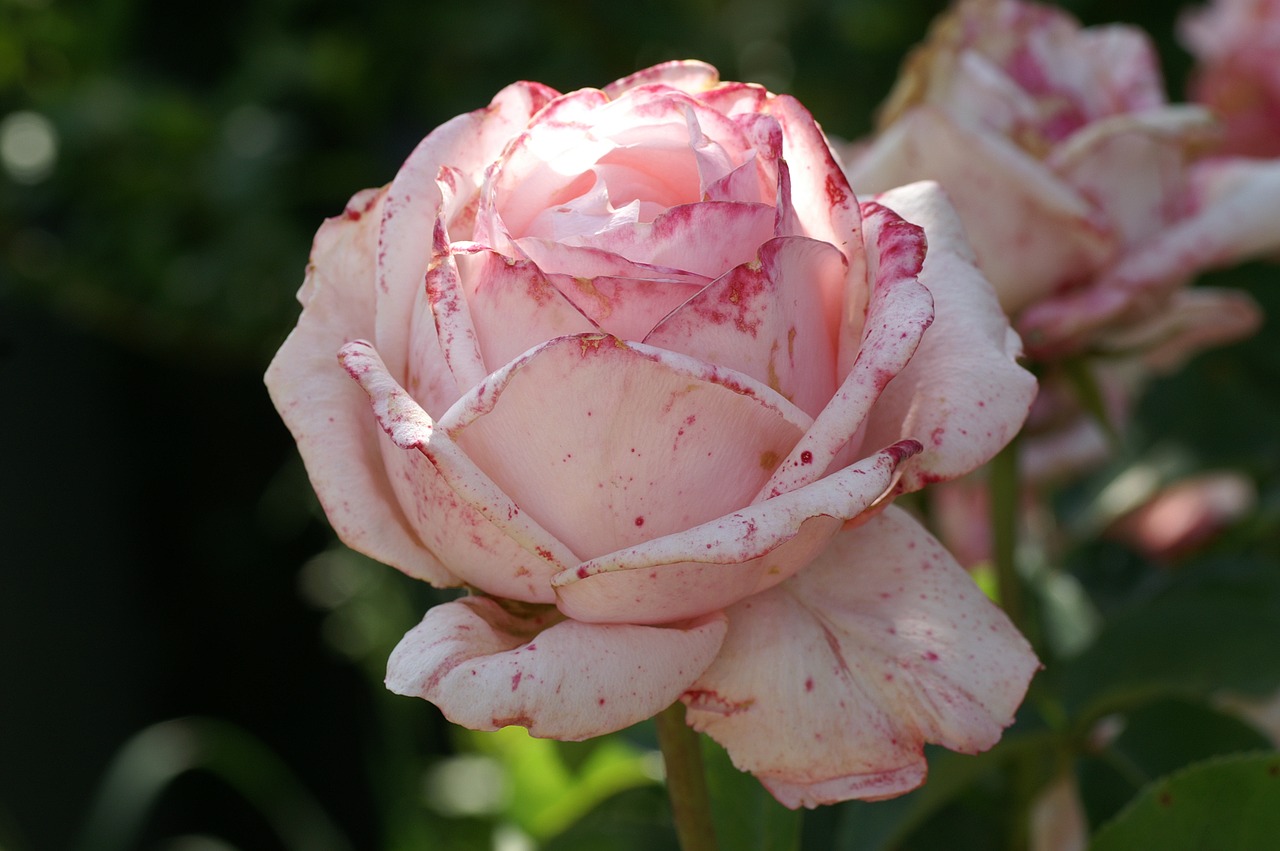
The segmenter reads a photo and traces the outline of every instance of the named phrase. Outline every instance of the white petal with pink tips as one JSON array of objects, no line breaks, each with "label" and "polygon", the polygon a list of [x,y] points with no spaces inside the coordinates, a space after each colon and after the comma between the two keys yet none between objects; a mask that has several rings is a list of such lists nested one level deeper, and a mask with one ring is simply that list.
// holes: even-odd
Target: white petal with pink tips
[{"label": "white petal with pink tips", "polygon": [[1022,343],[999,308],[990,284],[975,266],[958,217],[938,184],[923,181],[877,195],[877,201],[923,229],[929,245],[919,280],[932,294],[936,318],[925,333],[910,363],[886,386],[868,420],[863,445],[880,446],[908,437],[922,442],[925,451],[905,464],[899,489],[912,492],[931,482],[956,478],[984,464],[1012,439],[1025,419],[1036,394],[1036,379],[1018,364]]},{"label": "white petal with pink tips", "polygon": [[671,352],[598,334],[563,338],[546,343],[494,374],[459,403],[438,424],[473,464],[486,472],[503,494],[584,560],[707,522],[744,505],[811,422],[777,393],[741,375]]},{"label": "white petal with pink tips", "polygon": [[381,457],[382,438],[361,391],[337,368],[333,354],[353,335],[372,335],[374,323],[374,253],[385,191],[368,190],[352,198],[343,215],[327,220],[316,235],[306,279],[298,295],[304,309],[297,325],[272,362],[264,378],[273,401],[294,436],[319,500],[337,533],[346,544],[413,576],[446,586],[460,583],[416,532],[385,472]]},{"label": "white petal with pink tips", "polygon": [[668,706],[709,665],[726,633],[724,615],[715,613],[679,626],[593,625],[558,619],[536,610],[522,617],[507,611],[490,598],[471,597],[432,608],[419,625],[406,634],[388,660],[387,687],[396,693],[421,697],[436,703],[449,720],[475,730],[492,730],[511,725],[526,727],[533,736],[575,741],[610,733],[646,719]]},{"label": "white petal with pink tips", "polygon": [[579,560],[567,547],[550,535],[476,467],[389,374],[377,352],[364,341],[354,341],[341,349],[341,364],[367,395],[377,421],[389,439],[384,445],[388,468],[402,505],[410,507],[409,519],[435,552],[461,579],[487,592],[519,601],[545,603],[553,600],[548,577]]},{"label": "white petal with pink tips", "polygon": [[965,572],[919,524],[898,508],[893,507],[838,537],[811,566],[779,586],[728,609],[729,632],[715,661],[684,696],[690,724],[723,744],[738,768],[753,772],[786,806],[811,806],[853,798],[878,799],[904,793],[924,780],[923,746],[927,741],[970,754],[993,746],[1011,719],[1039,662],[1004,614],[982,594]]},{"label": "white petal with pink tips", "polygon": [[808,486],[756,504],[700,526],[630,547],[589,561],[554,577],[561,611],[577,619],[592,622],[660,623],[687,618],[698,612],[718,609],[782,582],[810,563],[845,522],[865,514],[891,485],[897,465],[920,449],[918,442],[904,441]]}]

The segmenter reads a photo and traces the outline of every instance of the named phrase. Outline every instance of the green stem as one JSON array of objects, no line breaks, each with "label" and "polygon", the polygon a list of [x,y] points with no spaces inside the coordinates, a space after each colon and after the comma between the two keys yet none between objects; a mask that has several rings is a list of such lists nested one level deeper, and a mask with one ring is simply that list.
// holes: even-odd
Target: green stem
[{"label": "green stem", "polygon": [[1001,605],[1016,627],[1025,632],[1027,626],[1021,584],[1016,565],[1017,531],[1019,511],[1019,492],[1017,442],[1015,438],[989,464],[990,505],[993,539],[993,556]]},{"label": "green stem", "polygon": [[657,733],[666,768],[667,784],[677,833],[682,851],[716,851],[717,847],[698,734],[686,724],[684,704],[678,701],[656,716]]}]

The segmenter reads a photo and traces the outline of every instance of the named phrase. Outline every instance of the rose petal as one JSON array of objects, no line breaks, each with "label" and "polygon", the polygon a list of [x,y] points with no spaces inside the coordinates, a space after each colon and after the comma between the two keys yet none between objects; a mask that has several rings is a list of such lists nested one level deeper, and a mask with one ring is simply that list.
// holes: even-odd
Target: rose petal
[{"label": "rose petal", "polygon": [[1143,243],[1106,271],[1086,289],[1060,296],[1029,309],[1017,322],[1033,356],[1049,358],[1085,347],[1107,325],[1140,317],[1167,298],[1169,293],[1199,272],[1280,250],[1280,178],[1280,161],[1212,160],[1197,165],[1191,178],[1198,191],[1196,211]]},{"label": "rose petal", "polygon": [[[467,291],[466,296],[487,370],[492,371],[506,364],[533,347],[549,339],[572,334],[598,332],[599,327],[567,300],[536,264],[527,260],[514,260],[484,247],[472,244],[456,248],[454,255]],[[480,376],[470,386],[478,385],[486,376]]]},{"label": "rose petal", "polygon": [[[443,363],[454,380],[454,390],[448,398],[455,399],[469,388],[482,381],[489,371],[485,366],[469,306],[442,217],[437,222],[433,232],[433,253],[426,272],[423,288],[431,311],[414,314],[412,327],[414,344],[434,338],[439,347],[441,358],[432,358],[429,350],[422,352],[409,372],[415,376],[427,368],[434,367],[433,373]],[[421,320],[429,315],[433,321],[434,334],[424,332]]]},{"label": "rose petal", "polygon": [[959,220],[937,183],[918,183],[880,195],[876,200],[924,228],[929,247],[919,279],[932,294],[936,314],[911,361],[882,392],[869,417],[863,446],[881,446],[907,437],[923,442],[925,451],[904,465],[899,487],[903,491],[917,490],[929,482],[955,478],[983,464],[1011,440],[1024,421],[1036,392],[1035,378],[1017,364],[1022,344],[997,304],[989,283],[975,266]]},{"label": "rose petal", "polygon": [[321,505],[340,539],[349,546],[416,577],[444,587],[460,582],[416,536],[383,470],[378,429],[368,414],[363,395],[334,362],[334,355],[351,334],[372,334],[374,322],[374,292],[373,259],[385,191],[368,190],[353,197],[342,216],[327,220],[316,235],[306,277],[298,296],[304,308],[298,324],[270,364],[264,379],[272,400],[294,437]]},{"label": "rose petal", "polygon": [[[775,210],[770,204],[707,201],[670,207],[650,222],[610,229],[580,240],[566,240],[570,244],[586,245],[613,253],[637,263],[672,268],[711,278],[717,277],[738,265],[753,260],[760,245],[774,236]],[[708,239],[707,234],[716,234],[715,239]]]},{"label": "rose petal", "polygon": [[[739,82],[721,82],[713,88],[702,91],[691,91],[700,101],[721,114],[735,118],[755,119],[768,112],[767,104],[771,97],[767,89],[758,84]],[[781,156],[781,138],[779,135],[779,146],[774,156]]]},{"label": "rose petal", "polygon": [[[1167,98],[1158,55],[1149,35],[1140,28],[1121,23],[1076,29],[1071,44],[1064,45],[1063,51],[1067,60],[1074,59],[1091,72],[1077,90],[1083,97],[1096,98],[1091,115],[1135,113],[1158,108],[1166,103]],[[1078,27],[1078,21],[1068,18],[1073,27]],[[1067,66],[1067,62],[1059,62],[1059,67]]]},{"label": "rose petal", "polygon": [[1039,105],[1033,95],[1022,88],[990,59],[975,52],[966,51],[956,58],[954,66],[942,82],[946,85],[945,110],[958,120],[976,123],[996,133],[1014,138],[1037,132],[1036,127],[1041,116]]},{"label": "rose petal", "polygon": [[848,375],[807,432],[758,495],[757,500],[778,495],[813,482],[837,462],[859,432],[885,386],[907,365],[933,319],[933,301],[929,292],[916,278],[925,256],[924,232],[881,205],[864,206],[863,235],[867,242],[866,258],[871,299],[860,343],[852,349],[857,353]]},{"label": "rose petal", "polygon": [[647,68],[620,79],[604,87],[604,92],[612,99],[616,99],[628,91],[643,85],[660,84],[673,87],[688,93],[695,94],[710,90],[719,83],[719,73],[717,69],[706,63],[694,60],[673,60]]},{"label": "rose petal", "polygon": [[753,155],[740,165],[736,167],[722,177],[708,184],[704,192],[705,201],[724,202],[732,201],[767,204],[772,207],[776,199],[776,168],[771,169],[761,164],[760,158]]},{"label": "rose petal", "polygon": [[[548,120],[546,112],[510,143],[490,177],[483,206],[497,212],[506,231],[514,238],[535,237],[562,239],[572,231],[585,240],[614,224],[614,212],[636,203],[633,221],[649,222],[666,209],[703,200],[703,167],[722,173],[748,159],[750,147],[738,124],[699,103],[695,98],[664,86],[633,88],[617,100],[597,105],[588,114],[571,123]],[[490,234],[490,244],[502,251],[505,247]],[[569,216],[571,224],[557,223],[559,216]],[[722,166],[711,165],[712,152]],[[580,98],[578,92],[565,98]]]},{"label": "rose petal", "polygon": [[[453,118],[429,134],[414,150],[388,189],[382,216],[377,262],[377,320],[375,336],[393,375],[405,376],[413,305],[424,280],[434,247],[431,239],[443,201],[437,181],[443,165],[468,178],[470,186],[457,188],[460,195],[473,195],[486,165],[497,157],[507,140],[557,93],[537,83],[516,83],[498,93],[488,107]],[[455,239],[470,234],[454,234]]]},{"label": "rose petal", "polygon": [[1055,148],[1044,162],[1102,212],[1117,234],[1119,244],[1126,246],[1153,236],[1184,212],[1179,206],[1183,201],[1186,157],[1191,147],[1205,144],[1214,126],[1210,114],[1197,106],[1164,107],[1144,113],[1127,113],[1092,122]]},{"label": "rose petal", "polygon": [[510,725],[524,726],[535,736],[574,741],[610,733],[649,718],[673,702],[713,659],[726,631],[724,616],[718,612],[678,627],[585,624],[569,621],[550,622],[541,614],[518,618],[489,598],[471,597],[433,607],[396,647],[388,661],[387,686],[394,693],[422,697],[436,704],[450,721],[475,730],[493,730]]},{"label": "rose petal", "polygon": [[709,278],[681,270],[632,262],[615,254],[595,248],[574,246],[526,238],[520,241],[520,248],[548,277],[561,294],[602,331],[625,340],[641,341],[659,321],[689,299],[710,282]]},{"label": "rose petal", "polygon": [[510,499],[584,560],[706,522],[746,503],[811,421],[774,392],[740,375],[669,352],[599,334],[551,340],[493,375],[441,419],[440,426]]},{"label": "rose petal", "polygon": [[519,251],[549,275],[557,274],[589,278],[608,277],[646,281],[676,282],[701,287],[713,280],[702,275],[670,267],[633,261],[612,252],[593,247],[579,246],[533,238],[522,238],[518,244]]},{"label": "rose petal", "polygon": [[683,353],[742,372],[771,387],[810,415],[816,415],[830,399],[835,385],[835,346],[813,290],[843,282],[846,265],[843,255],[828,244],[794,237],[769,240],[760,246],[758,259],[732,269],[661,321],[643,340],[648,344]]},{"label": "rose petal", "polygon": [[563,295],[603,332],[627,341],[644,341],[655,325],[702,289],[704,285],[668,280],[650,280],[620,277],[602,277],[588,278],[579,276],[553,275],[550,279]]},{"label": "rose petal", "polygon": [[577,556],[542,528],[475,466],[388,373],[382,360],[368,343],[356,340],[341,348],[340,361],[368,396],[378,423],[390,439],[385,454],[388,471],[399,502],[418,535],[460,579],[491,594],[524,602],[547,603],[553,600],[548,577],[579,561]]},{"label": "rose petal", "polygon": [[1099,349],[1109,353],[1131,353],[1139,357],[1146,369],[1159,374],[1169,374],[1179,369],[1194,355],[1204,350],[1234,342],[1252,335],[1260,329],[1264,315],[1256,301],[1246,292],[1216,287],[1199,287],[1174,292],[1164,309],[1145,320],[1099,339]]},{"label": "rose petal", "polygon": [[922,782],[926,766],[921,748],[927,741],[970,754],[992,747],[1012,718],[1039,663],[1025,640],[936,541],[903,511],[892,506],[863,524],[840,534],[820,558],[781,586],[741,602],[729,610],[729,632],[716,660],[684,696],[690,725],[724,744],[736,766],[754,774],[788,807],[811,806],[853,798],[879,799],[903,793]]},{"label": "rose petal", "polygon": [[1063,285],[1077,281],[1099,267],[1114,250],[1113,239],[1091,206],[1034,158],[999,136],[964,125],[934,107],[919,107],[905,115],[878,137],[871,147],[850,164],[850,181],[859,194],[877,193],[920,179],[936,180],[943,185],[963,220],[966,234],[1005,311],[1013,315]]},{"label": "rose petal", "polygon": [[853,192],[825,137],[811,115],[795,98],[781,94],[770,101],[769,110],[783,129],[783,155],[789,166],[791,182],[791,203],[804,228],[804,235],[820,241],[829,242],[845,253],[850,262],[851,272],[860,271],[861,239],[860,228],[861,218]]},{"label": "rose petal", "polygon": [[561,611],[580,621],[601,622],[663,623],[722,608],[783,581],[808,564],[847,520],[860,516],[890,487],[896,466],[919,450],[919,443],[905,441],[808,486],[740,510],[709,523],[590,560],[555,577]]}]

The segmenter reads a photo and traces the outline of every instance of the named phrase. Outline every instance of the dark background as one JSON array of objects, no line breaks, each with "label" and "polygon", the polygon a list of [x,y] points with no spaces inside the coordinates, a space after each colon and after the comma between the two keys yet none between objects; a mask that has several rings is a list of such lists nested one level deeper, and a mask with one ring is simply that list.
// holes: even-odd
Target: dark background
[{"label": "dark background", "polygon": [[[481,106],[513,79],[536,79],[563,90],[602,84],[657,61],[694,56],[717,64],[725,78],[754,80],[799,96],[830,133],[850,139],[866,132],[902,56],[943,4],[924,0],[587,2],[478,0],[455,4],[289,0],[187,4],[149,0],[0,0],[0,116],[31,109],[51,120],[60,146],[52,173],[28,183],[0,174],[0,654],[0,849],[26,851],[71,847],[113,753],[147,725],[188,714],[225,719],[260,740],[291,769],[358,848],[384,847],[387,827],[374,754],[445,752],[449,737],[430,705],[384,695],[375,681],[387,644],[430,600],[391,570],[355,563],[332,575],[310,560],[333,545],[290,440],[261,386],[261,372],[297,317],[295,298],[314,228],[360,188],[386,183],[420,137],[450,116]],[[1276,445],[1277,403],[1255,390],[1277,386],[1276,358],[1258,340],[1201,358],[1186,374],[1157,385],[1145,409],[1144,440],[1177,439],[1201,462],[1242,465],[1272,494]],[[172,785],[147,823],[140,847],[162,847],[165,836],[216,832],[244,848],[274,847],[258,813],[218,782],[193,775]],[[336,620],[332,611],[359,594],[324,590],[332,576],[355,576],[361,592],[409,597],[380,627]],[[1155,34],[1176,96],[1189,61],[1171,39],[1176,3],[1127,4],[1125,14]],[[1265,281],[1275,270],[1256,265],[1230,278],[1280,310]],[[1064,3],[1091,24],[1114,14],[1114,3]],[[1206,405],[1238,413],[1205,419]]]}]

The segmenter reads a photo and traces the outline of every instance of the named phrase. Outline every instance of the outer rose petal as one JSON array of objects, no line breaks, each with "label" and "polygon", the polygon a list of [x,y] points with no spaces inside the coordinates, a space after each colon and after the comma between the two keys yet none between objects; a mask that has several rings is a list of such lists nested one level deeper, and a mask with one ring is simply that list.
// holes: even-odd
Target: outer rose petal
[{"label": "outer rose petal", "polygon": [[1214,125],[1211,115],[1200,107],[1178,106],[1116,116],[1090,123],[1056,148],[1045,163],[1106,214],[1108,222],[1118,235],[1118,244],[1128,246],[1154,235],[1186,211],[1180,208],[1185,194],[1186,160],[1190,149],[1210,138]]},{"label": "outer rose petal", "polygon": [[865,523],[839,535],[821,557],[786,583],[728,609],[730,629],[717,659],[682,698],[689,707],[688,722],[725,746],[737,767],[755,774],[787,807],[812,806],[853,798],[878,799],[902,794],[924,781],[923,743],[930,742],[970,754],[992,747],[1012,719],[1038,663],[1026,641],[937,542],[903,511],[892,506]]},{"label": "outer rose petal", "polygon": [[1017,323],[1033,355],[1050,358],[1080,348],[1110,323],[1138,318],[1197,272],[1280,251],[1280,161],[1209,160],[1195,166],[1192,177],[1198,210],[1133,249],[1086,289],[1046,301],[1026,311]]},{"label": "outer rose petal", "polygon": [[808,564],[846,521],[862,515],[890,487],[896,467],[921,448],[915,441],[904,441],[814,483],[694,528],[662,537],[586,562],[555,577],[560,609],[577,620],[599,622],[664,623],[719,609],[780,583]]},{"label": "outer rose petal", "polygon": [[933,299],[917,278],[926,251],[923,231],[880,205],[869,205],[863,222],[868,274],[866,288],[872,293],[859,343],[853,347],[842,337],[840,361],[847,359],[845,349],[857,348],[851,369],[810,428],[757,496],[757,500],[770,498],[814,482],[852,453],[857,444],[852,440],[863,429],[867,416],[884,388],[908,363],[933,318]]},{"label": "outer rose petal", "polygon": [[1263,320],[1262,310],[1255,300],[1246,292],[1217,287],[1194,287],[1173,293],[1166,308],[1146,321],[1126,328],[1120,333],[1107,335],[1099,341],[1099,348],[1110,352],[1133,353],[1140,358],[1144,367],[1158,374],[1169,374],[1179,369],[1193,356],[1203,350],[1231,343],[1252,335],[1261,327]]},{"label": "outer rose petal", "polygon": [[752,383],[745,376],[670,352],[598,334],[552,340],[494,374],[440,420],[440,427],[522,509],[584,560],[697,525],[745,505],[809,424],[809,418],[766,387]]},{"label": "outer rose petal", "polygon": [[1013,315],[1058,287],[1086,276],[1114,252],[1114,242],[1096,211],[1074,190],[1010,141],[957,121],[940,110],[925,106],[911,111],[882,133],[869,148],[849,164],[850,182],[861,197],[925,178],[941,182],[964,221],[968,238],[1005,311]]},{"label": "outer rose petal", "polygon": [[388,467],[400,501],[422,539],[455,574],[481,590],[510,599],[536,603],[552,602],[548,576],[578,561],[577,557],[531,518],[474,465],[389,374],[377,352],[365,341],[355,341],[343,347],[339,356],[344,368],[368,395],[374,415],[389,439],[385,446]]},{"label": "outer rose petal", "polygon": [[368,400],[333,361],[337,350],[353,335],[372,334],[374,321],[374,252],[385,192],[370,190],[354,196],[343,215],[326,221],[316,235],[307,275],[299,294],[304,309],[298,323],[270,365],[264,379],[274,403],[293,434],[320,502],[339,537],[349,546],[411,575],[442,586],[459,584],[459,580],[437,560],[412,529],[383,470],[378,429],[368,413]]},{"label": "outer rose petal", "polygon": [[450,721],[474,730],[491,730],[510,725],[524,726],[535,736],[574,741],[610,733],[650,717],[672,703],[713,659],[726,631],[724,615],[717,612],[678,627],[652,627],[628,625],[592,625],[564,620],[546,627],[546,618],[513,616],[490,598],[470,597],[431,608],[420,624],[405,635],[388,660],[387,687],[398,694],[422,697],[436,704]]},{"label": "outer rose petal", "polygon": [[997,303],[988,282],[974,265],[959,221],[944,192],[934,183],[917,183],[884,193],[876,200],[924,228],[929,245],[920,279],[933,295],[936,316],[907,367],[884,389],[869,418],[864,445],[881,446],[909,437],[922,441],[925,451],[904,465],[899,489],[912,492],[930,482],[958,477],[986,462],[1013,438],[1025,419],[1036,392],[1035,378],[1016,363],[1022,347]]}]

